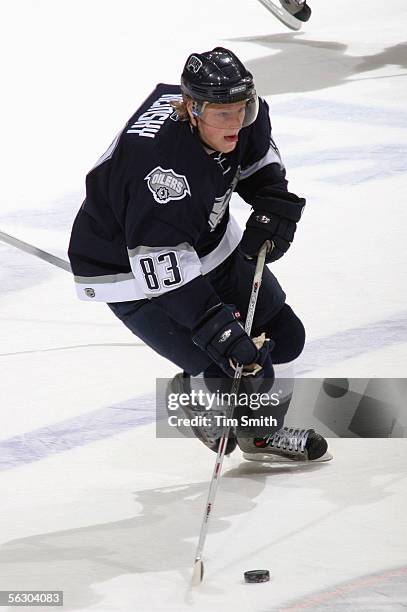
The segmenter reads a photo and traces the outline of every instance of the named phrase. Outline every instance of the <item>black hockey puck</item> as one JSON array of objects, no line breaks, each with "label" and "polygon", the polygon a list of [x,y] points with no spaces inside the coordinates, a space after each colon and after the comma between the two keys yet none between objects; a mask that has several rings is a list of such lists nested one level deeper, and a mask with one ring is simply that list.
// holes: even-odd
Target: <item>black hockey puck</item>
[{"label": "black hockey puck", "polygon": [[270,574],[268,570],[252,570],[244,572],[244,576],[245,582],[250,583],[257,583],[266,582],[270,580]]}]

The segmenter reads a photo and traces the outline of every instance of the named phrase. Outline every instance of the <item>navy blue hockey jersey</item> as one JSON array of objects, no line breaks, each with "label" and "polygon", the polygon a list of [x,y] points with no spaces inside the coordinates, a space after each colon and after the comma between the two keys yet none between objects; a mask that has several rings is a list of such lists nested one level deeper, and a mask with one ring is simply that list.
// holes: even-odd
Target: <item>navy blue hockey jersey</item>
[{"label": "navy blue hockey jersey", "polygon": [[225,260],[239,244],[242,232],[229,213],[229,203],[233,190],[237,192],[249,203],[261,186],[272,184],[286,190],[285,171],[272,137],[267,103],[261,99],[257,120],[240,131],[237,145],[231,153],[209,155],[188,122],[179,120],[170,103],[181,98],[180,87],[160,83],[126,125],[86,178],[86,198],[74,222],[68,251],[79,299],[114,302],[156,298],[161,306],[176,313],[177,296],[191,303],[190,312],[183,313],[182,322],[192,327],[197,317],[197,301],[203,305],[217,301],[213,289],[204,276]]}]

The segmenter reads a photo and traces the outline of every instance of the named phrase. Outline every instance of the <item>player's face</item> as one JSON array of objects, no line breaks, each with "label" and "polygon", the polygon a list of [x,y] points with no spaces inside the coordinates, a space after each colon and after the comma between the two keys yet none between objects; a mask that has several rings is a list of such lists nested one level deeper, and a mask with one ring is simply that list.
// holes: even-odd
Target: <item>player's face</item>
[{"label": "player's face", "polygon": [[208,104],[204,109],[200,117],[195,119],[202,140],[212,149],[219,152],[228,153],[234,150],[238,141],[238,136],[244,120],[246,111],[246,102],[242,101],[231,104]]}]

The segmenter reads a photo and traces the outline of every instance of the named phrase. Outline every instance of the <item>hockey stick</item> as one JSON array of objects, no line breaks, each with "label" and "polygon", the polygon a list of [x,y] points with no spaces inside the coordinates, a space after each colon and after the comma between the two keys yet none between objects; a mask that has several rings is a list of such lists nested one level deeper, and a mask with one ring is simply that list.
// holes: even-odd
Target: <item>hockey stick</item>
[{"label": "hockey stick", "polygon": [[[226,448],[231,427],[228,424],[224,429],[221,437],[209,490],[198,542],[195,558],[192,577],[192,586],[197,586],[202,582],[204,571],[204,567],[202,559],[202,553],[208,529],[209,520],[213,507]],[[245,326],[246,333],[250,335],[254,317],[258,294],[260,288],[267,250],[268,245],[267,242],[262,247],[258,256],[252,286]],[[231,389],[231,399],[238,391],[243,369],[243,365],[238,365],[235,372]],[[227,423],[230,423],[235,407],[232,401],[226,412]]]},{"label": "hockey stick", "polygon": [[69,262],[65,260],[40,249],[32,245],[10,235],[4,232],[0,231],[0,240],[25,252],[31,255],[33,255],[69,272],[72,272]]}]

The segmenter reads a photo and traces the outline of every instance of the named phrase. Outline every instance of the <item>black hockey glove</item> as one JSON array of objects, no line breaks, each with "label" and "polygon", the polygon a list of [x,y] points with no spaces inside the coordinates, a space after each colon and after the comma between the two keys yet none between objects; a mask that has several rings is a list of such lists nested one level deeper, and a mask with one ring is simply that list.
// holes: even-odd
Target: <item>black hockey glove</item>
[{"label": "black hockey glove", "polygon": [[297,223],[300,219],[306,201],[292,193],[270,187],[266,187],[261,190],[252,203],[253,212],[247,222],[240,245],[241,250],[246,257],[251,258],[256,256],[265,241],[269,241],[271,245],[266,259],[266,263],[278,260],[283,256],[290,246],[295,234]]},{"label": "black hockey glove", "polygon": [[269,352],[271,346],[269,341],[265,341],[259,350],[238,321],[229,307],[222,304],[210,308],[205,315],[193,330],[192,340],[197,346],[207,353],[212,359],[228,376],[233,377],[235,371],[233,366],[237,364],[252,365],[256,364],[257,368],[249,369],[250,374],[254,376],[264,376],[264,366],[266,361],[271,363]]}]

